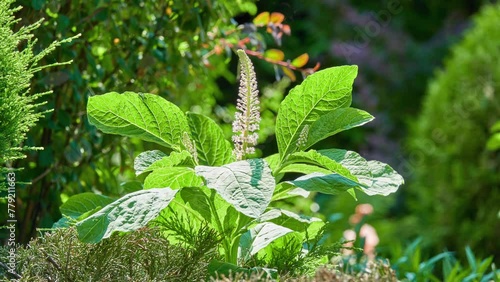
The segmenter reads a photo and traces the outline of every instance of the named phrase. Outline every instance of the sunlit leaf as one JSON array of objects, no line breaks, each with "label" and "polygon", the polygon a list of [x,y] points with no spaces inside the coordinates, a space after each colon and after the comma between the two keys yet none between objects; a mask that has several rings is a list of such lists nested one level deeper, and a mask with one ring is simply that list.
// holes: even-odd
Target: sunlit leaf
[{"label": "sunlit leaf", "polygon": [[271,60],[278,61],[282,61],[285,57],[283,51],[276,49],[269,49],[264,52],[264,57]]},{"label": "sunlit leaf", "polygon": [[288,68],[284,67],[282,67],[282,70],[285,75],[290,78],[291,81],[296,81],[296,77],[293,71]]},{"label": "sunlit leaf", "polygon": [[292,65],[298,68],[304,67],[303,66],[307,63],[309,59],[309,55],[306,53],[304,53],[296,58],[291,62],[291,66]]},{"label": "sunlit leaf", "polygon": [[274,24],[280,24],[284,21],[285,17],[282,13],[276,12],[272,12],[274,13],[271,13],[269,21],[270,22]]},{"label": "sunlit leaf", "polygon": [[264,26],[268,24],[270,17],[270,13],[268,12],[262,12],[254,18],[253,23],[257,26]]}]

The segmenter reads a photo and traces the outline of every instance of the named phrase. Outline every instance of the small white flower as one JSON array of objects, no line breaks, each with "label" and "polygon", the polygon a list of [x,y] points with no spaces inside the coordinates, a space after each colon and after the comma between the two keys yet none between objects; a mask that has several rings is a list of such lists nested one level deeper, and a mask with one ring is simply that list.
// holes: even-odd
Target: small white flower
[{"label": "small white flower", "polygon": [[240,60],[240,84],[236,109],[238,110],[235,114],[235,119],[232,125],[233,132],[234,152],[237,160],[242,160],[246,155],[255,153],[255,149],[254,146],[257,145],[258,137],[257,131],[259,130],[260,119],[260,110],[256,76],[253,66],[251,61],[243,50],[238,50],[237,53]]}]

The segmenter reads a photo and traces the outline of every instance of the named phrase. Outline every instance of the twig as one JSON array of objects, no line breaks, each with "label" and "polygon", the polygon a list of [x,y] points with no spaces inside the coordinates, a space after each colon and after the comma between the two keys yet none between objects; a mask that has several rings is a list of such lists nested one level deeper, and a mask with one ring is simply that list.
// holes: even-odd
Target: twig
[{"label": "twig", "polygon": [[9,268],[7,265],[2,262],[0,262],[0,266],[6,270],[8,274],[12,275],[13,276],[17,279],[21,279],[22,277],[22,276],[16,273],[14,269]]}]

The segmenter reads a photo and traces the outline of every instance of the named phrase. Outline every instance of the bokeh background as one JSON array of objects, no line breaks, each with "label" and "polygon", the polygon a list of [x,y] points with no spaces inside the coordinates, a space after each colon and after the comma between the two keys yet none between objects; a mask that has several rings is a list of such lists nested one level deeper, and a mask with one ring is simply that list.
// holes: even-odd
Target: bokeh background
[{"label": "bokeh background", "polygon": [[[21,21],[16,24],[17,28],[45,19],[41,28],[34,31],[37,42],[35,49],[41,50],[52,42],[82,33],[80,38],[62,46],[44,59],[43,64],[73,60],[72,64],[44,70],[36,74],[31,89],[34,94],[53,89],[53,94],[44,97],[48,103],[40,110],[53,109],[29,133],[26,145],[44,147],[44,151],[29,151],[26,159],[15,161],[11,166],[22,169],[17,177],[32,184],[18,187],[17,215],[20,244],[37,235],[37,228],[50,228],[61,216],[58,207],[71,195],[91,191],[117,197],[125,193],[134,182],[133,159],[141,151],[157,147],[137,140],[101,134],[86,119],[86,103],[89,96],[114,91],[133,91],[159,94],[184,109],[206,114],[222,123],[231,123],[236,97],[236,55],[226,48],[219,49],[224,39],[235,45],[239,39],[251,38],[260,49],[278,48],[289,60],[308,52],[310,68],[318,61],[323,68],[354,63],[360,67],[353,91],[353,105],[369,112],[377,118],[366,126],[345,132],[321,143],[319,147],[335,147],[358,151],[365,158],[387,162],[404,176],[406,184],[395,194],[388,197],[359,197],[357,202],[348,196],[316,197],[320,214],[332,222],[328,240],[337,241],[352,224],[349,219],[358,204],[370,203],[375,211],[363,220],[375,228],[380,239],[376,252],[385,257],[397,256],[404,245],[422,237],[422,252],[429,255],[449,250],[464,258],[467,245],[479,256],[495,255],[497,263],[500,253],[500,150],[486,144],[492,133],[490,129],[500,118],[500,7],[497,1],[469,1],[395,0],[381,1],[341,0],[287,1],[217,0],[160,1],[118,0],[19,0],[14,3],[24,8],[15,14]],[[298,72],[296,81],[290,81],[272,64],[253,57],[262,94],[264,107],[260,153],[266,155],[276,151],[272,125],[279,102],[289,89],[304,80]],[[265,11],[282,13],[292,35],[283,35],[279,43],[267,32],[234,28],[253,21],[257,14]],[[306,213],[313,213],[310,201],[295,207]],[[229,125],[225,129],[229,137],[231,129]]]}]

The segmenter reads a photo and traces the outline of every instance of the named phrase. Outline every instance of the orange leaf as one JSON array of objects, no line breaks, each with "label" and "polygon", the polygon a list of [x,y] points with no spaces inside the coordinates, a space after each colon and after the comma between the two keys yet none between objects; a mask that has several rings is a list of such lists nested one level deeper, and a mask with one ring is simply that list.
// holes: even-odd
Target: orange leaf
[{"label": "orange leaf", "polygon": [[296,77],[293,71],[287,68],[282,66],[282,69],[285,75],[289,77],[291,81],[295,81],[296,79]]},{"label": "orange leaf", "polygon": [[284,58],[285,57],[283,52],[281,50],[275,49],[269,49],[264,52],[264,57],[271,60],[276,61],[282,61]]},{"label": "orange leaf", "polygon": [[270,22],[275,24],[279,24],[283,22],[285,18],[285,17],[282,13],[274,12],[270,15],[269,23]]},{"label": "orange leaf", "polygon": [[306,53],[304,53],[296,58],[291,62],[291,66],[292,65],[298,68],[304,67],[303,66],[307,63],[309,59],[309,55]]},{"label": "orange leaf", "polygon": [[291,33],[291,29],[289,25],[283,25],[281,29],[285,34],[290,35]]},{"label": "orange leaf", "polygon": [[270,13],[268,12],[262,12],[254,18],[253,23],[257,26],[264,26],[268,24],[269,22]]}]

